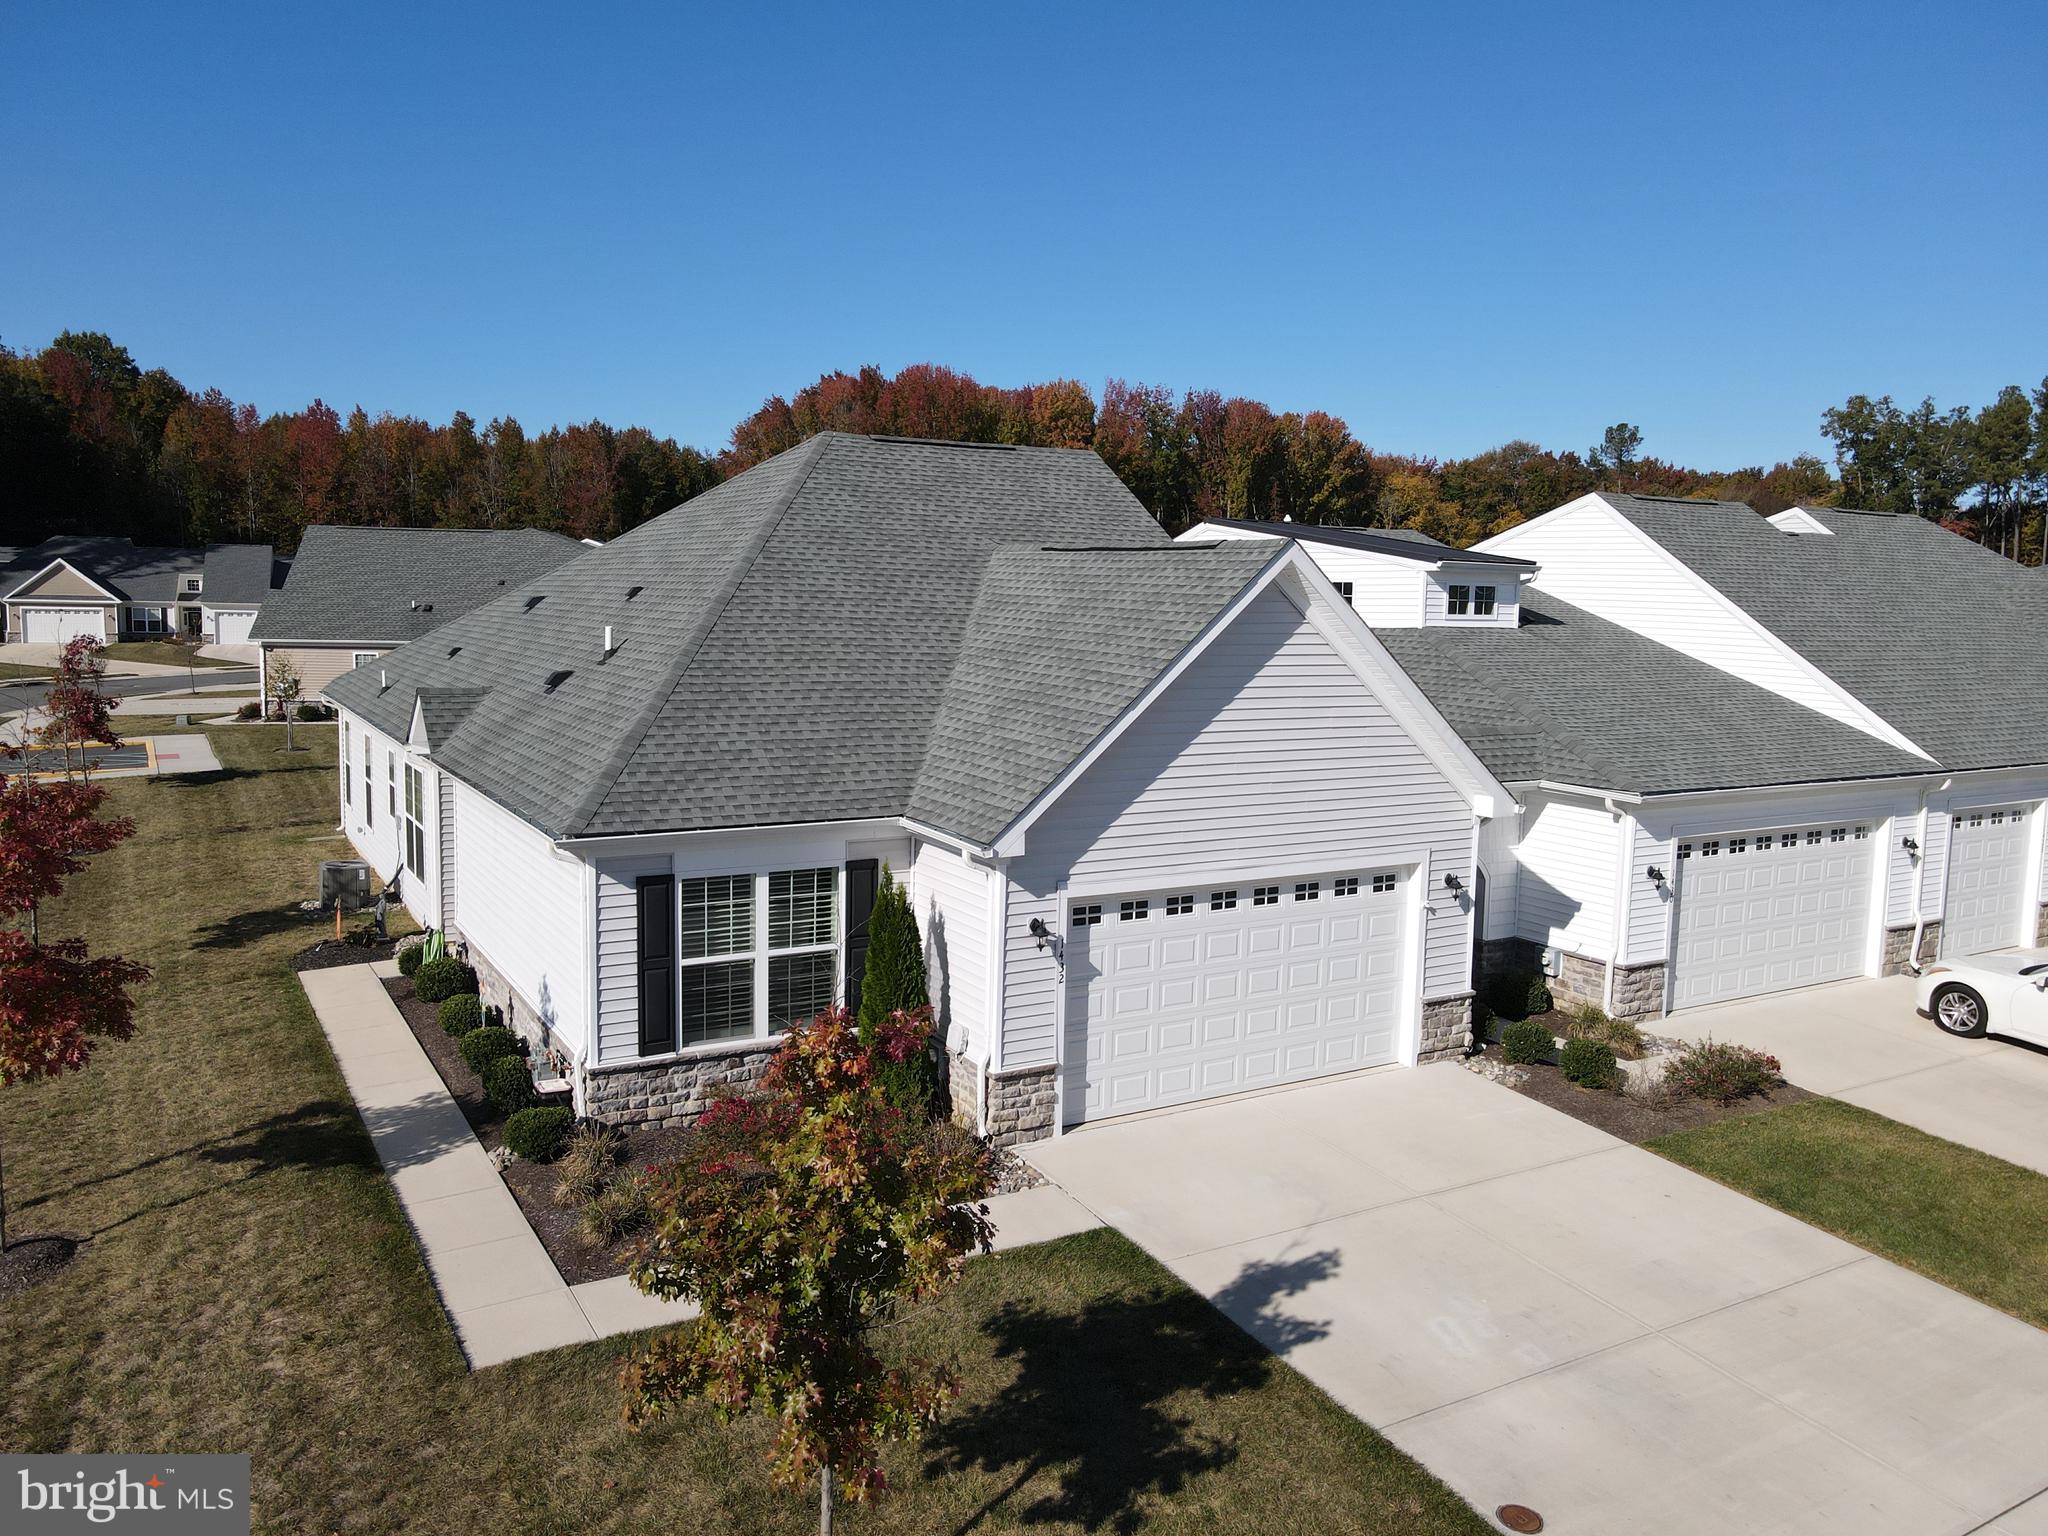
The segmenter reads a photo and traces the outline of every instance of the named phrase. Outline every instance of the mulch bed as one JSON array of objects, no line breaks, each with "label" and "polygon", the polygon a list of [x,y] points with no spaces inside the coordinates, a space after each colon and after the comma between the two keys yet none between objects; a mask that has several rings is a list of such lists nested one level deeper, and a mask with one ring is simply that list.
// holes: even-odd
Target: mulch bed
[{"label": "mulch bed", "polygon": [[11,1240],[0,1254],[0,1298],[8,1297],[27,1290],[58,1275],[74,1264],[86,1247],[87,1240],[67,1235],[44,1234]]},{"label": "mulch bed", "polygon": [[396,938],[371,945],[351,944],[334,939],[330,936],[296,953],[290,963],[297,972],[390,960],[396,952]]},{"label": "mulch bed", "polygon": [[[554,1203],[555,1171],[552,1166],[514,1160],[500,1167],[501,1176],[566,1283],[575,1284],[625,1273],[641,1243],[637,1235],[600,1249],[585,1242],[580,1229],[581,1209]],[[502,1148],[504,1117],[489,1103],[480,1080],[460,1054],[457,1040],[439,1026],[438,1005],[422,1002],[414,994],[410,978],[386,978],[383,984],[487,1152],[495,1154]],[[684,1131],[628,1128],[624,1133],[620,1173],[647,1168],[677,1156]]]},{"label": "mulch bed", "polygon": [[[1649,1102],[1618,1091],[1587,1089],[1567,1079],[1555,1065],[1540,1064],[1519,1069],[1527,1075],[1512,1085],[1514,1090],[1630,1143],[1641,1143],[1668,1134],[1793,1104],[1815,1097],[1808,1091],[1783,1082],[1770,1091],[1740,1099],[1725,1105],[1702,1099],[1674,1096]],[[1500,1061],[1500,1046],[1488,1045],[1483,1054],[1492,1061]]]}]

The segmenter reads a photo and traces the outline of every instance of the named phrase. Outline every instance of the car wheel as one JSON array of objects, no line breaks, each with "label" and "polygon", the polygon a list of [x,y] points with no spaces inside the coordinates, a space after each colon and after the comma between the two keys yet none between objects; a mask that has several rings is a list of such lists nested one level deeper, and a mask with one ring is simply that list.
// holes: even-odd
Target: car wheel
[{"label": "car wheel", "polygon": [[1988,1026],[1988,1016],[1984,1002],[1980,995],[1967,986],[1951,984],[1938,988],[1932,996],[1932,1012],[1936,1023],[1945,1032],[1956,1037],[1975,1038],[1985,1036]]}]

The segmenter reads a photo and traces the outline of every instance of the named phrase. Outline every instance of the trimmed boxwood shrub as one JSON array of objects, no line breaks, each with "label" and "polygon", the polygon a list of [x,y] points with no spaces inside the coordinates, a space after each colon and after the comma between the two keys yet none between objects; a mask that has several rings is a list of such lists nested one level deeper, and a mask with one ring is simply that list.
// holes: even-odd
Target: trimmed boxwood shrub
[{"label": "trimmed boxwood shrub", "polygon": [[461,993],[474,993],[478,991],[477,979],[473,970],[449,955],[420,965],[414,976],[415,995],[423,1002],[437,1003]]},{"label": "trimmed boxwood shrub", "polygon": [[402,977],[413,978],[422,967],[425,953],[424,944],[415,944],[400,951],[397,956],[397,964]]},{"label": "trimmed boxwood shrub", "polygon": [[548,1106],[524,1108],[511,1115],[504,1128],[504,1144],[517,1158],[536,1163],[551,1163],[562,1154],[573,1126],[574,1114],[568,1107]]},{"label": "trimmed boxwood shrub", "polygon": [[1549,1012],[1553,1006],[1553,998],[1544,975],[1539,972],[1531,976],[1528,983],[1525,1003],[1526,1017]]},{"label": "trimmed boxwood shrub", "polygon": [[1583,1087],[1601,1089],[1612,1087],[1618,1076],[1615,1053],[1608,1045],[1589,1039],[1575,1038],[1566,1041],[1559,1055],[1559,1067],[1564,1076]]},{"label": "trimmed boxwood shrub", "polygon": [[482,1026],[483,1022],[481,1002],[477,994],[460,994],[443,1001],[439,1006],[438,1019],[445,1032],[452,1036],[461,1037]]},{"label": "trimmed boxwood shrub", "polygon": [[503,1057],[521,1055],[519,1038],[512,1031],[501,1028],[482,1027],[471,1031],[462,1037],[458,1048],[465,1062],[481,1078],[488,1063]]},{"label": "trimmed boxwood shrub", "polygon": [[525,1109],[534,1103],[535,1099],[530,1071],[524,1056],[504,1055],[487,1062],[480,1073],[487,1098],[502,1112],[509,1114]]},{"label": "trimmed boxwood shrub", "polygon": [[1554,1039],[1547,1027],[1534,1021],[1523,1020],[1509,1024],[1502,1032],[1502,1054],[1505,1061],[1511,1064],[1529,1065],[1545,1061],[1554,1049]]}]

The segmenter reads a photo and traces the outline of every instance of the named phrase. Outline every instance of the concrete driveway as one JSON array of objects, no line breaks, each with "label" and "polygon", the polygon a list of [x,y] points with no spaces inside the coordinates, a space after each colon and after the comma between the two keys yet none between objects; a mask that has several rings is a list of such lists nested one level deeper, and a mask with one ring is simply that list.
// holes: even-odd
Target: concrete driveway
[{"label": "concrete driveway", "polygon": [[1957,1040],[1916,1015],[1912,978],[1844,982],[1676,1014],[1651,1026],[1659,1034],[1695,1040],[1709,1035],[1776,1054],[1789,1081],[2048,1174],[2048,1053],[2002,1039]]},{"label": "concrete driveway", "polygon": [[1105,1124],[1024,1149],[1032,1162],[1348,1408],[1418,1458],[1485,1513],[1510,1500],[1537,1508],[1555,1533],[2048,1532],[2047,1335],[1448,1063],[1355,1078]]}]

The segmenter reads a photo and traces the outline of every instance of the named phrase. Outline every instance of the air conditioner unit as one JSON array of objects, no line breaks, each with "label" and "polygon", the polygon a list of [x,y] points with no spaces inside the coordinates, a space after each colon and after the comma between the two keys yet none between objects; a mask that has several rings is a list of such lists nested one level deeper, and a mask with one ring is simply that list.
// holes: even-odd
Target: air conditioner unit
[{"label": "air conditioner unit", "polygon": [[370,866],[362,860],[325,860],[320,865],[320,904],[323,910],[338,906],[345,910],[361,910],[372,903]]}]

